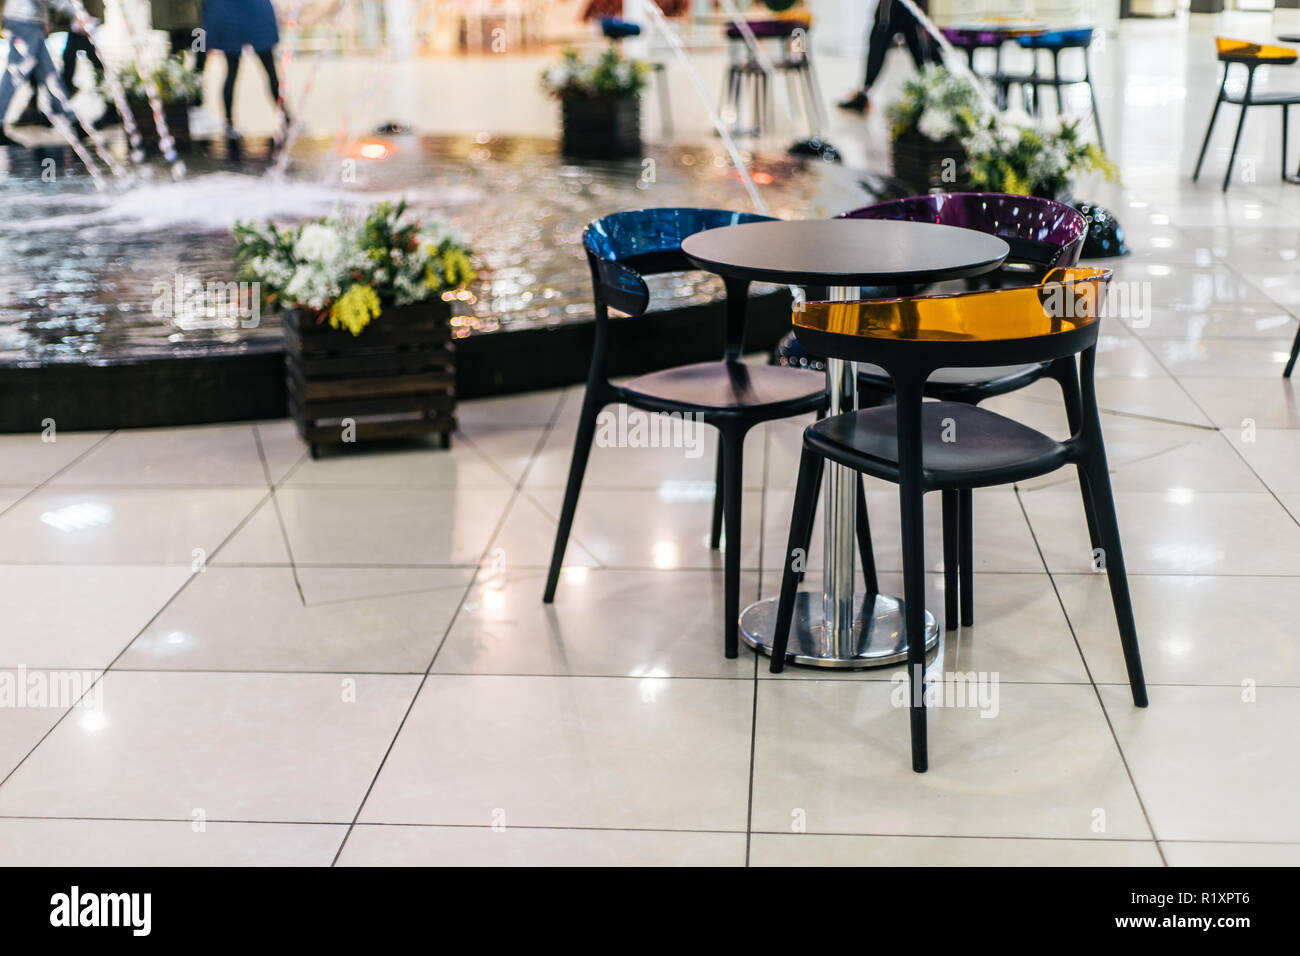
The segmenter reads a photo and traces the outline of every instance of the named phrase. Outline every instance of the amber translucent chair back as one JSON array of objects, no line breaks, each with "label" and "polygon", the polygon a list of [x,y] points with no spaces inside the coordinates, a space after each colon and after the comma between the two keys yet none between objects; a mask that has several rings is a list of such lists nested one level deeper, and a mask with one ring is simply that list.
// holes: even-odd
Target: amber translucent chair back
[{"label": "amber translucent chair back", "polygon": [[1281,46],[1254,43],[1249,41],[1220,37],[1216,37],[1215,41],[1218,60],[1225,62],[1237,62],[1249,64],[1272,64],[1285,65],[1295,63],[1300,56],[1295,49]]},{"label": "amber translucent chair back", "polygon": [[810,353],[855,361],[872,362],[885,368],[899,387],[902,379],[922,381],[936,369],[1046,362],[1077,354],[1095,345],[1110,270],[1094,268],[1053,269],[1039,285],[968,293],[843,302],[808,302],[792,316],[797,337]]}]

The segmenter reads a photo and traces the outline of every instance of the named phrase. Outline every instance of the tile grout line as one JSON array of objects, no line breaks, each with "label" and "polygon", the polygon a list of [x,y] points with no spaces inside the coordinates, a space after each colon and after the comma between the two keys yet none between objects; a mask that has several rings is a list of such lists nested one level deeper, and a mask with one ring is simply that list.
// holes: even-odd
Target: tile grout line
[{"label": "tile grout line", "polygon": [[491,552],[494,544],[519,493],[535,458],[545,443],[567,399],[567,393],[561,392],[530,458],[504,507],[493,531],[480,554],[479,560],[453,612],[450,616],[441,638],[384,752],[330,863],[331,868],[336,867],[392,752],[396,745],[431,675],[432,669],[464,606],[466,600],[477,582],[482,563]]},{"label": "tile grout line", "polygon": [[0,510],[0,517],[4,517],[20,504],[44,489],[54,480],[76,465],[99,448],[120,430],[114,429],[108,432],[97,441],[66,464],[49,475],[7,506]]},{"label": "tile grout line", "polygon": [[[253,429],[256,446],[266,480],[271,505],[274,511],[281,536],[288,557],[291,575],[302,607],[306,607],[307,603],[298,572],[295,556],[292,548],[284,519],[279,506],[276,485],[270,471],[269,463],[266,457],[258,426],[254,424]],[[305,456],[305,452],[295,464],[294,468],[299,467]]]},{"label": "tile grout line", "polygon": [[[36,742],[0,780],[0,789],[11,779],[33,754],[68,717],[88,694],[103,683],[110,670],[145,632],[206,569],[206,561],[200,569],[193,570],[174,592],[125,644],[106,666],[97,669],[98,675],[72,705],[65,710]],[[214,557],[225,544],[241,530],[264,503],[264,497],[227,535],[213,551]]]},{"label": "tile grout line", "polygon": [[1056,582],[1044,554],[1036,532],[1017,489],[1017,499],[1044,568],[1070,632],[1102,715],[1112,736],[1113,741],[1142,813],[1153,843],[1163,866],[1168,867],[1168,862],[1161,848],[1147,809],[1120,741],[1084,651]]}]

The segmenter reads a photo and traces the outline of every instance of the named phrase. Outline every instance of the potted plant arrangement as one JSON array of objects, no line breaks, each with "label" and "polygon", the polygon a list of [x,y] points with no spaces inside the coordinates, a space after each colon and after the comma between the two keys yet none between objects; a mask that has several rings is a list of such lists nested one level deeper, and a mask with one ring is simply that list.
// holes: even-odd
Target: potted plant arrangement
[{"label": "potted plant arrangement", "polygon": [[623,57],[617,46],[612,45],[593,58],[583,58],[573,49],[565,50],[560,64],[547,68],[541,75],[543,89],[562,104],[562,152],[576,158],[611,159],[639,156],[641,152],[640,125],[640,94],[646,84],[647,64]]},{"label": "potted plant arrangement", "polygon": [[290,410],[314,458],[323,444],[439,433],[444,448],[456,426],[449,298],[476,278],[465,240],[444,220],[409,220],[404,201],[397,203],[382,202],[365,212],[340,212],[290,228],[239,223],[233,227],[240,280],[258,282],[264,304],[280,308],[286,343],[286,378]]},{"label": "potted plant arrangement", "polygon": [[[143,145],[146,149],[156,151],[159,144],[159,136],[151,106],[146,93],[147,82],[152,82],[163,107],[163,115],[169,131],[178,148],[186,148],[190,145],[189,110],[198,100],[202,85],[201,76],[193,70],[183,54],[176,54],[158,61],[142,71],[139,65],[131,62],[115,72],[116,81],[121,86]],[[111,102],[111,93],[104,82],[103,95]]]},{"label": "potted plant arrangement", "polygon": [[902,98],[890,107],[895,175],[915,188],[956,191],[973,188],[984,191],[1028,195],[1068,201],[1072,176],[1082,172],[1101,171],[1109,181],[1118,171],[1096,143],[1083,141],[1076,122],[1063,122],[1058,130],[1010,124],[991,108],[968,76],[953,74],[936,65],[928,65],[905,85]]},{"label": "potted plant arrangement", "polygon": [[1056,132],[1030,127],[1021,127],[1008,124],[990,124],[972,134],[967,143],[971,184],[982,191],[1029,195],[1070,203],[1071,178],[1080,172],[1101,171],[1108,181],[1115,177],[1117,169],[1096,143],[1082,141],[1076,122],[1065,122]]},{"label": "potted plant arrangement", "polygon": [[992,118],[985,102],[971,82],[936,65],[927,65],[905,83],[900,99],[888,108],[892,143],[894,175],[912,187],[923,191],[932,188],[957,191],[970,187],[965,140],[973,130],[987,125]]}]

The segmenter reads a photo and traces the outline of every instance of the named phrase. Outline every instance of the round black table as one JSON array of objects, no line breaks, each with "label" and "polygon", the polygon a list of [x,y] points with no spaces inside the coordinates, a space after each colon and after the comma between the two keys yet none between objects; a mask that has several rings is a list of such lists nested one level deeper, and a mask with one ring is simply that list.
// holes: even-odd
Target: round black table
[{"label": "round black table", "polygon": [[[681,245],[685,255],[696,267],[729,278],[827,288],[829,299],[844,301],[859,298],[861,286],[887,286],[905,291],[926,283],[979,275],[995,269],[1010,251],[1005,241],[981,232],[927,223],[839,219],[751,223],[714,229],[688,236]],[[869,606],[864,595],[855,593],[855,534],[857,479],[854,470],[828,462],[825,473],[825,537],[823,591],[820,601],[803,591],[798,595],[786,659],[798,664],[840,668],[883,666],[907,660],[901,599],[877,594]],[[741,615],[740,632],[747,645],[770,654],[776,614],[776,598],[751,604]],[[856,408],[857,363],[828,359],[829,415]],[[927,648],[937,643],[938,629],[932,614],[925,614]]]}]

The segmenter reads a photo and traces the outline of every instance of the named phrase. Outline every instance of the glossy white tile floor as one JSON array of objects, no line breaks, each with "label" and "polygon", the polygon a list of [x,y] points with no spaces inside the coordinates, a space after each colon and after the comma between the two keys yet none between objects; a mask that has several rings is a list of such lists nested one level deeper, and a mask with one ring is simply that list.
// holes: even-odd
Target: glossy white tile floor
[{"label": "glossy white tile floor", "polygon": [[[976,626],[946,636],[932,671],[998,675],[996,708],[933,708],[929,774],[910,772],[905,712],[894,705],[890,671],[830,674],[792,668],[776,679],[748,651],[732,662],[721,656],[721,557],[706,548],[713,454],[596,450],[556,604],[540,601],[581,390],[576,388],[464,404],[453,450],[411,449],[310,460],[288,422],[0,439],[0,671],[41,687],[69,672],[107,672],[91,691],[96,707],[0,706],[0,864],[1010,864],[1147,865],[1299,863],[1300,651],[1294,624],[1300,585],[1300,400],[1279,365],[1296,327],[1295,249],[1300,246],[1300,187],[1278,183],[1273,122],[1252,119],[1243,144],[1259,175],[1217,191],[1229,129],[1219,130],[1202,185],[1187,178],[1216,82],[1209,41],[1216,30],[1264,40],[1292,24],[1258,15],[1180,23],[1129,23],[1098,58],[1105,129],[1126,182],[1085,189],[1120,214],[1135,255],[1113,264],[1119,278],[1150,282],[1150,321],[1111,322],[1104,335],[1098,385],[1152,706],[1131,707],[1105,579],[1092,574],[1076,482],[1068,473],[977,495]],[[743,592],[747,601],[776,590],[801,425],[781,422],[755,433],[747,448]],[[883,584],[900,587],[895,491],[873,483],[869,497]],[[1051,388],[1037,387],[992,406],[1057,434],[1065,421]],[[837,116],[835,135],[878,161],[879,114],[863,126]],[[849,86],[854,61],[826,58],[827,93]],[[941,569],[936,507],[929,512],[927,567]],[[930,575],[931,607],[942,608],[941,577]]]}]

